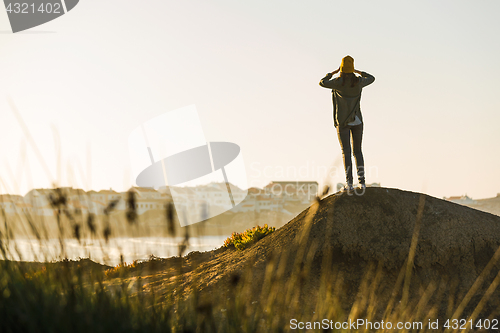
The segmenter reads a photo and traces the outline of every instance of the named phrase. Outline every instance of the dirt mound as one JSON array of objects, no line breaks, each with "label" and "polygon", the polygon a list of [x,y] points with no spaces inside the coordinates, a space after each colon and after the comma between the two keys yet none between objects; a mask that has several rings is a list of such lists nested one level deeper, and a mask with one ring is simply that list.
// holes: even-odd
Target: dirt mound
[{"label": "dirt mound", "polygon": [[[331,195],[303,211],[288,223],[246,250],[222,249],[204,253],[192,253],[184,258],[184,268],[182,272],[183,290],[187,292],[192,288],[208,295],[220,294],[230,290],[232,286],[242,281],[253,286],[251,296],[257,300],[262,295],[266,296],[266,286],[273,283],[287,284],[291,279],[302,290],[298,300],[311,308],[320,295],[321,276],[340,274],[347,291],[342,301],[347,309],[351,306],[364,275],[369,267],[377,267],[385,274],[378,291],[381,295],[389,295],[394,292],[394,286],[401,282],[413,237],[417,237],[412,274],[410,297],[420,297],[432,281],[438,284],[437,291],[443,298],[440,314],[449,316],[484,269],[500,245],[500,217],[419,193],[387,188],[368,188],[363,195]],[[500,266],[497,262],[485,277],[484,281],[474,293],[466,312],[473,309],[499,270]],[[491,312],[497,305],[498,295],[494,294],[485,309]],[[156,286],[165,286],[165,281],[157,281]],[[452,293],[454,300],[450,304],[449,297]],[[154,282],[149,287],[156,287]]]}]

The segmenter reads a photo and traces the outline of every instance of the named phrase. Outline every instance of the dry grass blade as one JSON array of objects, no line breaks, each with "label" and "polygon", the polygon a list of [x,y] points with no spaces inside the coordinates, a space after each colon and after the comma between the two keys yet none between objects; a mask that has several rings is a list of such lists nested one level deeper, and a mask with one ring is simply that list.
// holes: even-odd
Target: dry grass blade
[{"label": "dry grass blade", "polygon": [[87,216],[87,228],[88,226],[90,233],[91,231],[91,235],[95,235],[96,233],[95,215],[93,213],[89,213]]},{"label": "dry grass blade", "polygon": [[19,123],[24,133],[26,138],[30,144],[38,159],[42,167],[51,183],[54,183],[54,179],[42,155],[39,150],[37,145],[25,123],[21,115],[12,99],[8,96],[7,100],[10,107],[12,111]]},{"label": "dry grass blade", "polygon": [[127,204],[126,217],[127,221],[131,224],[135,224],[136,223],[138,218],[138,214],[136,208],[137,207],[136,202],[136,195],[134,191],[130,190],[127,193]]},{"label": "dry grass blade", "polygon": [[178,246],[179,252],[179,257],[182,257],[187,248],[189,244],[190,235],[189,232],[189,228],[187,225],[185,228],[185,233],[184,237],[182,241]]},{"label": "dry grass blade", "polygon": [[174,218],[174,212],[175,214],[174,207],[172,201],[168,201],[166,205],[166,212],[165,210],[166,216],[165,214],[167,224],[167,228],[168,232],[171,236],[175,236],[176,230]]},{"label": "dry grass blade", "polygon": [[109,202],[109,203],[104,210],[105,215],[109,215],[116,207],[120,200],[121,199],[115,199]]},{"label": "dry grass blade", "polygon": [[[454,313],[451,319],[459,319],[463,312],[466,307],[469,303],[472,298],[477,292],[485,280],[486,276],[488,276],[495,265],[500,258],[500,247],[498,247],[495,253],[481,273],[478,277],[461,302]],[[450,332],[449,328],[446,332]]]},{"label": "dry grass blade", "polygon": [[[500,271],[499,271],[496,276],[495,278],[488,288],[473,312],[468,321],[472,321],[472,323],[475,323],[479,315],[483,309],[486,303],[489,299],[500,283]],[[471,329],[468,325],[462,332],[467,332]]]},{"label": "dry grass blade", "polygon": [[421,193],[419,200],[418,210],[413,234],[412,237],[408,259],[406,266],[405,278],[402,297],[401,303],[403,308],[405,308],[407,304],[409,296],[409,291],[412,272],[414,263],[414,259],[420,231],[421,222],[425,205],[425,195]]}]

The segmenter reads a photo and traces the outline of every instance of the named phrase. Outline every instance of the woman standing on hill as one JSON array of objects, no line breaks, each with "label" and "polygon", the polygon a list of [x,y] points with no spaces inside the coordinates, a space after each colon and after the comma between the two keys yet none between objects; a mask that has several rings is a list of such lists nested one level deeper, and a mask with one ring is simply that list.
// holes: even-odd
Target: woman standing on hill
[{"label": "woman standing on hill", "polygon": [[[352,162],[351,155],[351,144],[350,140],[352,135],[353,152],[356,162],[358,179],[359,183],[358,187],[361,189],[365,188],[364,162],[361,147],[363,131],[363,120],[360,107],[361,94],[362,88],[374,82],[375,78],[371,75],[365,72],[359,71],[354,69],[354,58],[347,56],[342,59],[341,66],[336,70],[326,75],[319,83],[321,87],[332,89],[333,109],[333,114],[334,124],[337,130],[338,137],[342,151],[347,185],[341,190],[349,192],[353,190]],[[340,76],[332,79],[332,76],[340,72]],[[354,73],[361,75],[361,77],[355,75]]]}]

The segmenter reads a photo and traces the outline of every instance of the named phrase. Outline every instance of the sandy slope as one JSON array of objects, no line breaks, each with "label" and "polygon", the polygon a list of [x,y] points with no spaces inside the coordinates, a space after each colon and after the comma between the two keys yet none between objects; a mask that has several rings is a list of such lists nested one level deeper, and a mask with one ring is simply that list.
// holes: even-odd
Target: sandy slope
[{"label": "sandy slope", "polygon": [[[450,315],[451,307],[456,306],[483,270],[500,244],[500,217],[418,193],[386,188],[368,188],[363,196],[332,195],[305,210],[284,226],[244,251],[223,248],[205,253],[191,253],[185,257],[161,260],[138,267],[131,275],[143,274],[147,283],[144,288],[169,297],[173,294],[187,296],[193,289],[208,300],[229,295],[238,286],[245,286],[249,297],[259,302],[277,290],[275,298],[283,297],[313,308],[316,300],[322,296],[320,290],[322,277],[339,277],[346,292],[341,301],[346,310],[351,306],[367,268],[378,266],[384,276],[376,291],[386,300],[393,290],[409,252],[419,209],[419,202],[423,204],[412,275],[410,296],[419,299],[432,280],[437,283],[436,292],[443,300],[441,307],[442,315]],[[467,311],[473,308],[500,268],[498,262],[486,277],[484,282],[475,294]],[[500,298],[497,290],[484,310],[490,312],[497,308]],[[451,293],[454,300],[451,305],[448,297]],[[285,296],[297,293],[297,298]]]}]

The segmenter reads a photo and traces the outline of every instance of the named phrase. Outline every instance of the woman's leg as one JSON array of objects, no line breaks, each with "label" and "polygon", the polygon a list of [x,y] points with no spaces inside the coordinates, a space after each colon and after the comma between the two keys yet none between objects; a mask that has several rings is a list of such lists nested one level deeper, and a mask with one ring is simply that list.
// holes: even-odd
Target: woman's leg
[{"label": "woman's leg", "polygon": [[351,132],[350,126],[343,127],[337,126],[337,131],[338,137],[342,152],[346,178],[346,182],[351,185],[353,184],[352,166],[351,153],[351,144],[350,140]]},{"label": "woman's leg", "polygon": [[359,184],[365,184],[364,160],[363,158],[362,149],[363,123],[362,124],[351,127],[352,139],[352,144],[354,156],[356,161],[357,171],[358,178]]}]

